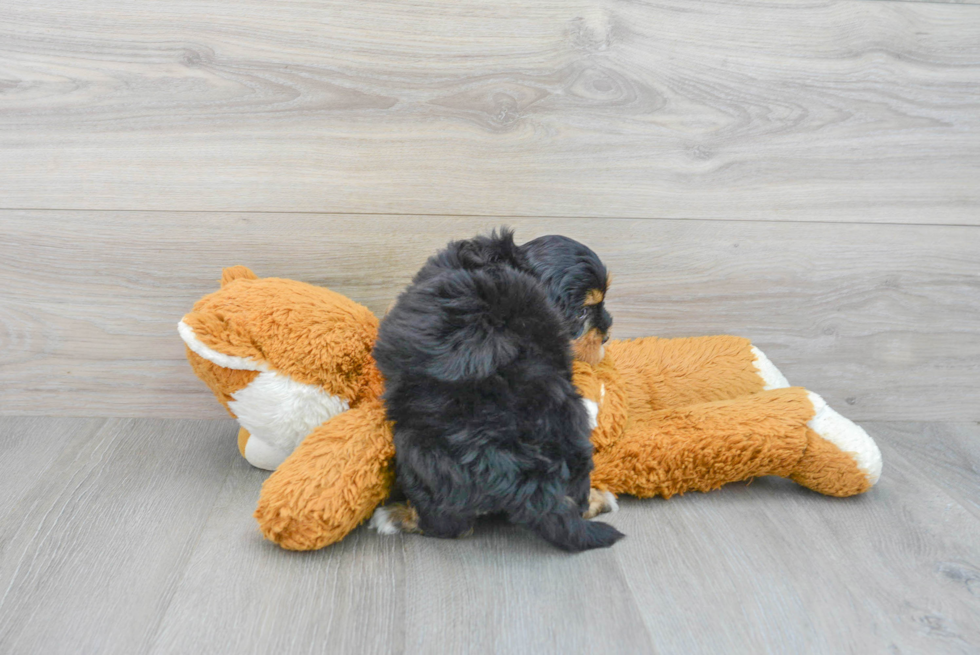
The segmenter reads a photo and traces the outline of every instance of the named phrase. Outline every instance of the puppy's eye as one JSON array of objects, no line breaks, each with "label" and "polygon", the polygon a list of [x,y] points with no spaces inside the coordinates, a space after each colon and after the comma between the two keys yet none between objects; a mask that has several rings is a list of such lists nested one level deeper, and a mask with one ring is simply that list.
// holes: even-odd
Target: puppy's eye
[{"label": "puppy's eye", "polygon": [[578,318],[582,320],[586,319],[589,315],[590,311],[588,308],[583,308],[579,313]]}]

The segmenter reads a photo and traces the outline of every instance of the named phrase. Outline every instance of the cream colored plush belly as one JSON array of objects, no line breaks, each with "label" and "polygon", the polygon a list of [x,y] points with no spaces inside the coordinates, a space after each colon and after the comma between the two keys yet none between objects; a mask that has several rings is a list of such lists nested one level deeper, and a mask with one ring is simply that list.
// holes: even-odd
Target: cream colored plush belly
[{"label": "cream colored plush belly", "polygon": [[288,377],[272,371],[263,371],[248,386],[234,393],[228,405],[240,423],[251,435],[245,447],[245,457],[253,466],[269,470],[275,470],[312,430],[327,420],[349,409],[349,403],[344,399],[330,394],[318,387],[297,382]]}]

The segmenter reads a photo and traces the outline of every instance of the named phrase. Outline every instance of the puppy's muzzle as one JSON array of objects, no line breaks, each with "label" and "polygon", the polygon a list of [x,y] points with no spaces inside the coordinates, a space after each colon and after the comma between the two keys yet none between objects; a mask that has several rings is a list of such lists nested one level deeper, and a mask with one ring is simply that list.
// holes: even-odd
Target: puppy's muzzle
[{"label": "puppy's muzzle", "polygon": [[605,349],[603,345],[609,339],[608,334],[602,332],[596,328],[591,328],[578,338],[573,341],[573,353],[576,359],[580,360],[592,366],[599,365],[605,354]]}]

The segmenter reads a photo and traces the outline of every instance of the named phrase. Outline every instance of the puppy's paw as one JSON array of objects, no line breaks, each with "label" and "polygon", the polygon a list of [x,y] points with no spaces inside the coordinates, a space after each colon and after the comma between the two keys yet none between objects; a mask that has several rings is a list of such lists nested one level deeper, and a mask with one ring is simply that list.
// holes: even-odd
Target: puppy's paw
[{"label": "puppy's paw", "polygon": [[618,503],[614,494],[608,491],[603,491],[594,488],[590,490],[588,510],[583,515],[584,518],[591,519],[603,513],[610,513],[618,511]]},{"label": "puppy's paw", "polygon": [[418,515],[415,509],[407,504],[397,503],[391,505],[378,507],[369,521],[369,528],[376,530],[379,534],[392,535],[400,532],[415,533],[420,533]]}]

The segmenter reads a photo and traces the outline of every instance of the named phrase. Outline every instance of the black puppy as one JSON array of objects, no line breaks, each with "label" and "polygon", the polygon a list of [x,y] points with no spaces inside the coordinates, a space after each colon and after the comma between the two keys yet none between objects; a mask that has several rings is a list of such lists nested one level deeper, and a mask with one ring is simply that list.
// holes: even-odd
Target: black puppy
[{"label": "black puppy", "polygon": [[542,237],[518,248],[508,230],[488,236],[453,242],[427,262],[381,323],[373,357],[386,380],[385,400],[388,417],[395,425],[397,482],[413,507],[379,511],[371,523],[381,531],[419,531],[435,537],[457,537],[470,531],[477,516],[501,513],[514,523],[526,526],[560,549],[577,551],[610,546],[623,535],[611,526],[582,518],[590,503],[591,446],[589,438],[594,419],[571,383],[571,344],[595,358],[612,321],[602,304],[608,275],[599,258],[584,245],[561,236]]}]

